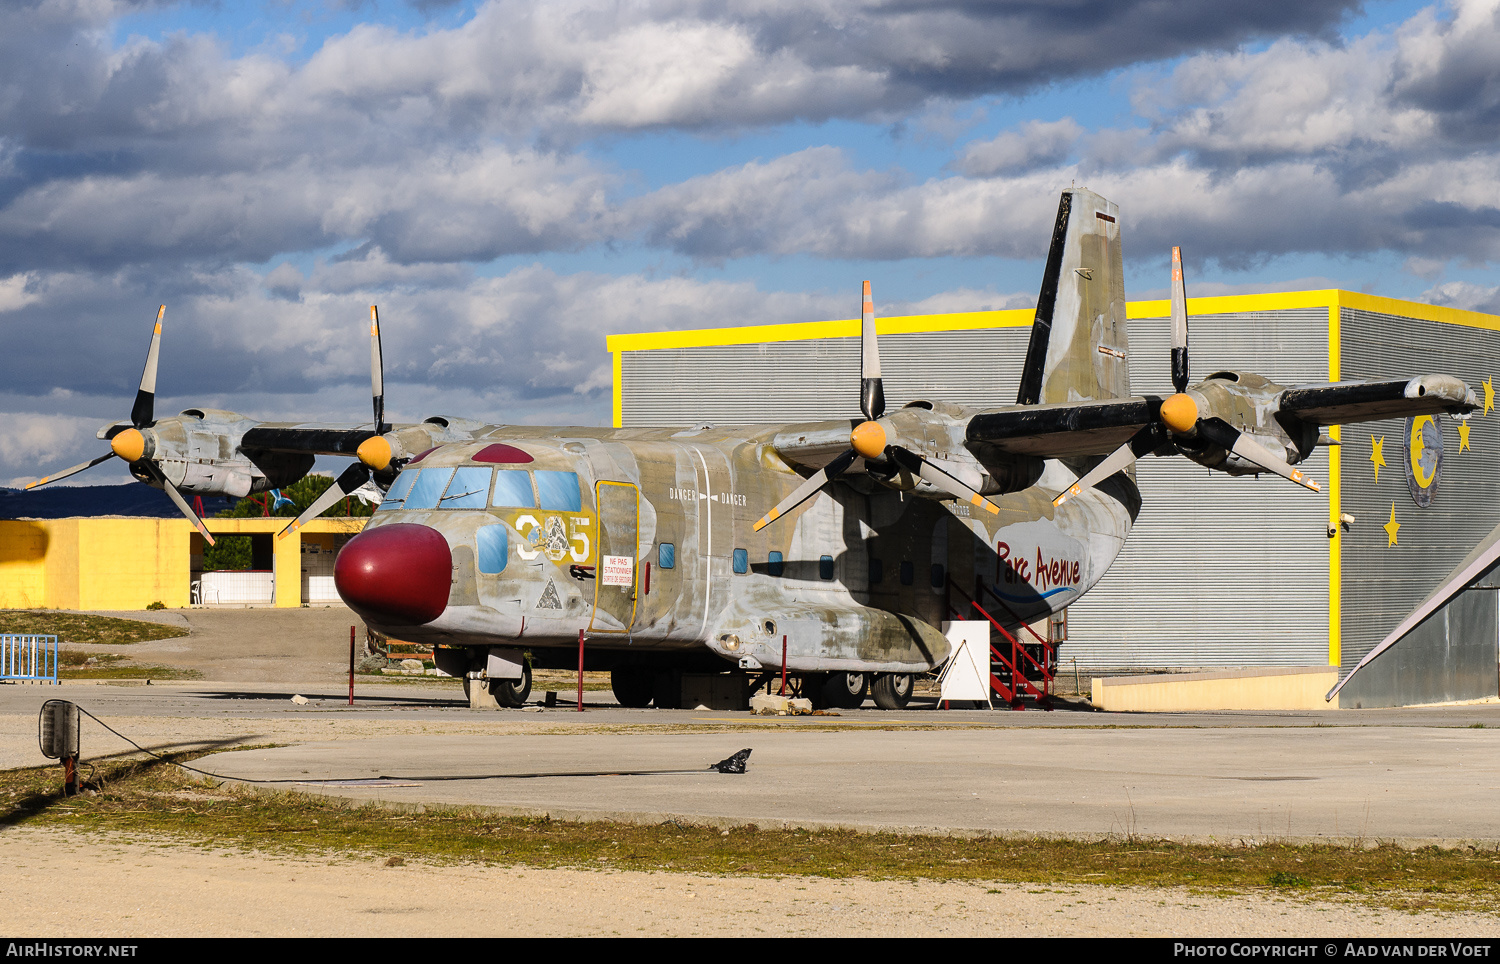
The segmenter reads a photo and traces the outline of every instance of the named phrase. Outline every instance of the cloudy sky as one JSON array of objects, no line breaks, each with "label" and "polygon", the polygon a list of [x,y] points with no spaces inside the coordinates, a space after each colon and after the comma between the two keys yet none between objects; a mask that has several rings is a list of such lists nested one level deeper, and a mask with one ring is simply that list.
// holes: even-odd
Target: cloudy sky
[{"label": "cloudy sky", "polygon": [[[382,309],[389,414],[400,421],[441,413],[527,423],[608,424],[608,333],[853,317],[861,279],[872,278],[880,314],[1031,306],[1059,190],[1076,181],[1121,204],[1130,297],[1163,295],[1169,245],[1184,245],[1192,294],[1335,287],[1500,312],[1500,0],[1443,3],[1203,0],[663,0],[656,2],[405,0],[5,0],[0,14],[0,484],[15,484],[103,452],[96,427],[128,414],[157,304],[168,306],[157,412],[214,405],[269,419],[368,419],[367,305]],[[69,481],[95,484],[128,478],[114,461]]]}]

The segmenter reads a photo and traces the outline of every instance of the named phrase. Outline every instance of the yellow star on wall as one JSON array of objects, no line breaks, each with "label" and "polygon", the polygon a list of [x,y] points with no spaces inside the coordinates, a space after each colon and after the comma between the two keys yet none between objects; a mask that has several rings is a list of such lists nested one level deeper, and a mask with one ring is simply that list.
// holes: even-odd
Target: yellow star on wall
[{"label": "yellow star on wall", "polygon": [[1470,426],[1467,421],[1460,421],[1458,425],[1458,429],[1460,440],[1460,452],[1471,450],[1469,444]]},{"label": "yellow star on wall", "polygon": [[1494,407],[1494,397],[1495,393],[1491,378],[1486,380],[1481,384],[1484,390],[1485,398],[1482,414],[1488,414]]},{"label": "yellow star on wall", "polygon": [[1385,529],[1388,535],[1388,547],[1393,546],[1397,544],[1397,535],[1400,525],[1396,520],[1394,502],[1391,507],[1390,521],[1381,528]]},{"label": "yellow star on wall", "polygon": [[1385,441],[1384,437],[1376,438],[1371,436],[1372,449],[1372,453],[1369,459],[1372,463],[1374,467],[1375,480],[1378,484],[1378,477],[1379,469],[1387,464],[1383,456],[1383,445]]}]

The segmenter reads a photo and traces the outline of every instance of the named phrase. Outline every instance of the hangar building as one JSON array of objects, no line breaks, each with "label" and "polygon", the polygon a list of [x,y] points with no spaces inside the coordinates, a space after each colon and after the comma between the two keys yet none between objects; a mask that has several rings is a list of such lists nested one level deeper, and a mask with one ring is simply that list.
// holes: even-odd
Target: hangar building
[{"label": "hangar building", "polygon": [[[1465,422],[1442,416],[1426,429],[1427,446],[1440,434],[1439,473],[1428,473],[1411,456],[1411,425],[1394,419],[1328,430],[1339,445],[1321,448],[1301,467],[1324,487],[1315,495],[1274,476],[1232,478],[1179,458],[1144,458],[1137,465],[1144,506],[1128,545],[1100,585],[1070,608],[1063,660],[1093,672],[1132,669],[1332,665],[1347,671],[1438,584],[1500,520],[1500,414],[1494,411],[1494,377],[1500,370],[1500,317],[1336,290],[1190,299],[1193,381],[1222,369],[1252,370],[1284,385],[1450,373],[1466,380],[1485,404]],[[859,416],[859,320],[612,336],[615,425],[740,424]],[[880,318],[882,370],[890,409],[923,397],[974,406],[1013,404],[1029,335],[1031,309]],[[1500,582],[1487,575],[1366,669],[1339,694],[1342,706],[1402,705],[1499,695]],[[1128,304],[1131,391],[1163,395],[1171,393],[1168,301]],[[1416,455],[1420,458],[1425,435],[1417,425]]]}]

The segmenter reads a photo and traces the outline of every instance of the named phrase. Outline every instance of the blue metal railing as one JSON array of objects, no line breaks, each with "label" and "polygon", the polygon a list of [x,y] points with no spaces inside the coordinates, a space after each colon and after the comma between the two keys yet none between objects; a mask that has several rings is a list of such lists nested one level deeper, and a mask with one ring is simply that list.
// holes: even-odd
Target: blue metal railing
[{"label": "blue metal railing", "polygon": [[47,680],[58,682],[58,640],[56,635],[0,634],[0,679],[13,680]]}]

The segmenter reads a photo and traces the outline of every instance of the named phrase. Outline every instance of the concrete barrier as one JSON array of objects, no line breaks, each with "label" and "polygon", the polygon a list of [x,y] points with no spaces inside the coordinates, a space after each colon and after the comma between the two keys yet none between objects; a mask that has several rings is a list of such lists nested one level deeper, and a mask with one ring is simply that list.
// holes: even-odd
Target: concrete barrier
[{"label": "concrete barrier", "polygon": [[1325,701],[1324,696],[1337,680],[1337,668],[1329,666],[1274,667],[1258,667],[1204,672],[1108,678],[1095,677],[1092,682],[1092,702],[1097,708],[1119,712],[1173,712],[1227,710],[1336,710],[1338,704]]}]

